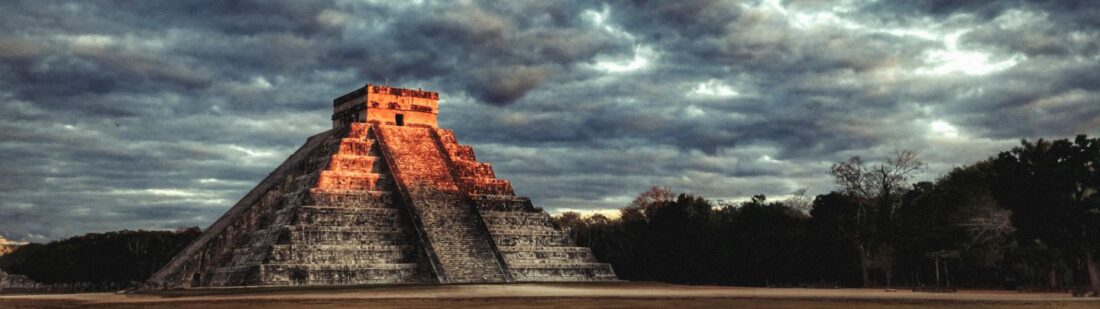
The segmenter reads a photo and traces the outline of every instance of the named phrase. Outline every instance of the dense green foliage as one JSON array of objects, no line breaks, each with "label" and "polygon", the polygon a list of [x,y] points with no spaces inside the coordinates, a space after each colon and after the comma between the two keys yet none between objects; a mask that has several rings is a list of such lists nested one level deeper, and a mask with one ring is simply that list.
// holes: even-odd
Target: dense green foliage
[{"label": "dense green foliage", "polygon": [[123,231],[103,233],[92,233],[44,244],[28,244],[7,255],[0,257],[0,268],[7,272],[25,275],[39,283],[50,284],[78,284],[89,289],[112,289],[123,288],[146,279],[168,262],[175,254],[201,234],[197,227],[176,232],[166,231]]},{"label": "dense green foliage", "polygon": [[1074,140],[1028,142],[989,160],[957,168],[933,182],[907,183],[923,166],[913,152],[900,152],[878,165],[867,166],[857,157],[835,164],[832,171],[839,190],[815,197],[808,212],[795,200],[773,202],[760,195],[743,203],[715,205],[691,194],[675,194],[663,188],[650,189],[621,211],[622,217],[613,219],[600,215],[584,217],[576,213],[564,213],[556,219],[581,245],[590,247],[599,260],[611,263],[622,279],[697,284],[845,286],[978,287],[1022,287],[1036,289],[1059,289],[1097,284],[1096,258],[1100,256],[1100,165],[1100,140],[1081,136]]},{"label": "dense green foliage", "polygon": [[[1001,206],[1013,212],[1012,221],[1018,230],[1016,234],[1021,249],[1028,251],[1033,259],[1027,260],[1029,269],[1047,270],[1051,286],[1058,286],[1058,274],[1069,268],[1071,277],[1084,273],[1091,282],[1093,290],[1100,295],[1100,270],[1095,259],[1100,257],[1100,193],[1100,155],[1100,139],[1090,139],[1082,135],[1073,140],[1039,141],[1032,143],[1024,141],[1022,146],[1001,154],[991,162],[998,176],[993,180],[993,192]],[[1083,267],[1087,272],[1076,271]]]}]

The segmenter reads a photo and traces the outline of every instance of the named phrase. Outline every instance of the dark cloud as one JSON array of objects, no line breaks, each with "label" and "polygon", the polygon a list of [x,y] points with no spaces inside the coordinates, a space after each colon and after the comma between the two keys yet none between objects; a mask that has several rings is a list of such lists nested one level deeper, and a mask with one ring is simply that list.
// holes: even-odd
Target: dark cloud
[{"label": "dark cloud", "polygon": [[623,21],[623,25],[631,29],[646,31],[651,38],[659,40],[664,36],[673,35],[694,38],[710,35],[719,35],[725,32],[729,24],[737,19],[741,11],[738,1],[720,0],[709,0],[674,2],[623,0],[625,1],[613,1],[614,15]]},{"label": "dark cloud", "polygon": [[546,67],[518,66],[507,66],[477,70],[473,75],[474,84],[470,85],[470,92],[477,97],[489,103],[501,105],[513,102],[523,97],[529,91],[537,87],[545,81],[552,75],[552,70]]},{"label": "dark cloud", "polygon": [[1100,134],[1100,8],[1088,1],[864,1],[825,3],[818,1],[577,1],[437,2],[247,1],[5,2],[0,5],[0,181],[0,235],[9,239],[42,241],[92,231],[208,225],[313,134],[327,130],[331,99],[368,81],[441,91],[441,121],[524,194],[551,211],[620,208],[636,193],[656,184],[717,199],[735,199],[762,193],[774,198],[804,187],[817,194],[833,188],[827,174],[830,163],[856,154],[872,160],[898,149],[918,149],[931,166],[925,179],[1013,146],[1021,138],[1063,138],[1079,133]]}]

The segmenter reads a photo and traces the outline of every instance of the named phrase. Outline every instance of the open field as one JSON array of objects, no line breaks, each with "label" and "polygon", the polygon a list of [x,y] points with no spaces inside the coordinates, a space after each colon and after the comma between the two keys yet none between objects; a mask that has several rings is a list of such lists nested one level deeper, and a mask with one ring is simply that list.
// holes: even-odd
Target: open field
[{"label": "open field", "polygon": [[916,293],[906,290],[888,292],[881,289],[820,289],[687,286],[651,283],[609,283],[605,284],[525,284],[491,285],[405,286],[302,289],[210,289],[148,294],[122,294],[100,293],[40,295],[0,295],[0,308],[58,307],[63,308],[193,308],[216,309],[321,307],[326,308],[437,308],[443,306],[479,308],[549,308],[564,307],[633,308],[705,308],[728,307],[763,308],[988,308],[1100,308],[1100,298],[1073,298],[1063,293],[1020,293],[1008,291],[961,291],[957,293]]}]

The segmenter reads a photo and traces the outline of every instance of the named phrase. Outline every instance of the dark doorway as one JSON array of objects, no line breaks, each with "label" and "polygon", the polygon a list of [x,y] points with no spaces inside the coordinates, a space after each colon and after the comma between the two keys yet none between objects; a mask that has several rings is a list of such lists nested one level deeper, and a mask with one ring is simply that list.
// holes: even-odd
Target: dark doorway
[{"label": "dark doorway", "polygon": [[395,117],[396,125],[399,126],[403,126],[404,124],[404,119],[403,114],[396,114],[396,119]]},{"label": "dark doorway", "polygon": [[191,287],[200,287],[201,285],[201,275],[198,273],[194,273],[192,277],[191,283]]},{"label": "dark doorway", "polygon": [[290,271],[289,276],[290,280],[293,285],[305,285],[309,283],[309,275],[307,271],[300,269],[295,269]]}]

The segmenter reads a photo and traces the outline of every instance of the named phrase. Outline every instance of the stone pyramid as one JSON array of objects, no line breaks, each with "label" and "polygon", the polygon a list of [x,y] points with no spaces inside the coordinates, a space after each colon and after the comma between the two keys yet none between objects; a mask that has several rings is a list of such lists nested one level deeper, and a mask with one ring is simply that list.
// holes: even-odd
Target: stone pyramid
[{"label": "stone pyramid", "polygon": [[451,131],[437,127],[438,93],[369,84],[334,100],[333,129],[311,137],[283,163],[147,282],[153,288],[421,283],[529,282],[546,281],[599,281],[616,279],[610,265],[596,262],[589,248],[575,246],[569,236],[554,225],[548,214],[532,206],[529,199],[515,195],[509,182],[496,177],[491,165],[476,161],[472,147],[459,144]]}]

